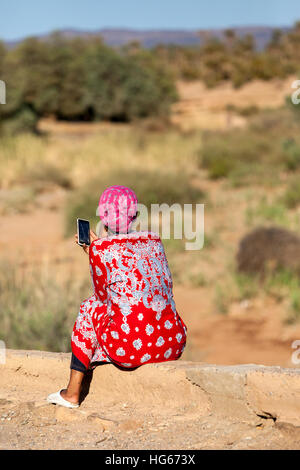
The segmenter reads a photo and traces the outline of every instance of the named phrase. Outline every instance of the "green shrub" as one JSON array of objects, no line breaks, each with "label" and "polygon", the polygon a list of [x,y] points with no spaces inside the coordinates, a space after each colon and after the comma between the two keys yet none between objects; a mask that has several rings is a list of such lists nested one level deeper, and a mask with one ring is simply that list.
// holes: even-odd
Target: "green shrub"
[{"label": "green shrub", "polygon": [[278,168],[272,166],[265,163],[255,163],[239,162],[232,170],[229,175],[229,179],[231,186],[237,188],[242,186],[253,185],[262,185],[271,187],[278,184]]},{"label": "green shrub", "polygon": [[[277,268],[276,271],[271,271],[267,272],[263,279],[255,275],[236,273],[233,274],[238,293],[232,297],[232,300],[241,300],[257,296],[261,292],[265,293],[275,298],[277,302],[284,302],[287,304],[286,315],[284,321],[291,324],[300,321],[300,281],[298,273],[282,268]],[[219,292],[219,302],[221,302],[221,307],[227,305],[225,301],[226,297],[223,291],[223,295],[221,298]]]},{"label": "green shrub", "polygon": [[91,285],[88,276],[81,281],[75,281],[71,275],[66,277],[63,282],[55,278],[55,266],[53,266],[54,272],[47,272],[42,266],[33,268],[32,272],[27,272],[25,268],[15,263],[13,264],[7,260],[2,260],[0,274],[0,311],[1,339],[5,341],[7,348],[45,350],[63,352],[70,352],[70,335],[82,300],[90,295]]},{"label": "green shrub", "polygon": [[212,179],[217,179],[222,178],[228,176],[235,166],[230,150],[225,148],[221,149],[214,145],[207,145],[203,151],[203,167],[208,170],[209,176]]},{"label": "green shrub", "polygon": [[296,143],[294,139],[288,139],[284,141],[282,145],[283,149],[283,157],[284,163],[287,169],[292,171],[298,169],[300,166],[300,146]]},{"label": "green shrub", "polygon": [[228,313],[230,303],[232,299],[226,288],[219,283],[215,285],[214,300],[214,301],[217,312],[224,315]]},{"label": "green shrub", "polygon": [[254,297],[257,293],[258,292],[259,284],[258,279],[253,276],[243,273],[235,273],[234,276],[235,282],[238,290],[238,294],[237,296],[238,300],[242,300],[247,299]]},{"label": "green shrub", "polygon": [[27,107],[25,107],[19,111],[15,114],[3,120],[0,127],[0,131],[5,134],[12,135],[23,133],[28,133],[28,132],[32,133],[37,131],[37,127],[38,117],[36,113],[31,109]]},{"label": "green shrub", "polygon": [[291,97],[292,96],[288,95],[285,100],[287,108],[291,111],[293,116],[295,120],[300,121],[300,104],[294,104],[291,99]]},{"label": "green shrub", "polygon": [[288,186],[282,199],[283,202],[287,208],[292,209],[296,207],[300,204],[300,179],[296,178],[291,181]]},{"label": "green shrub", "polygon": [[210,178],[215,179],[228,176],[237,171],[242,165],[246,170],[246,166],[250,169],[260,165],[265,161],[273,162],[278,160],[278,152],[274,143],[270,135],[262,135],[261,132],[250,128],[247,129],[224,132],[207,133],[203,139],[203,145],[199,154],[200,165],[208,171]]},{"label": "green shrub", "polygon": [[281,202],[275,202],[271,203],[267,201],[267,200],[264,196],[259,203],[254,207],[249,207],[246,211],[246,223],[249,225],[256,225],[263,224],[266,222],[271,222],[276,224],[280,226],[289,226],[289,218],[286,209],[285,205]]},{"label": "green shrub", "polygon": [[158,62],[148,51],[142,51],[136,54],[107,47],[99,38],[85,39],[67,39],[56,33],[44,41],[34,38],[28,38],[13,48],[5,50],[2,61],[0,49],[0,72],[3,67],[3,74],[0,78],[10,84],[7,91],[7,105],[1,109],[1,115],[4,122],[3,127],[13,133],[35,130],[37,118],[50,115],[58,119],[77,121],[110,120],[115,121],[132,121],[136,119],[154,116],[165,117],[169,115],[171,105],[177,98],[176,86],[173,78],[163,65]]},{"label": "green shrub", "polygon": [[286,269],[279,269],[273,273],[266,277],[264,284],[264,288],[267,293],[275,297],[278,301],[282,301],[287,299],[288,303],[288,307],[285,318],[285,323],[291,324],[300,321],[300,281],[299,276],[295,273]]},{"label": "green shrub", "polygon": [[300,287],[299,285],[291,291],[290,294],[289,310],[287,315],[285,319],[285,322],[289,324],[293,324],[300,321]]}]

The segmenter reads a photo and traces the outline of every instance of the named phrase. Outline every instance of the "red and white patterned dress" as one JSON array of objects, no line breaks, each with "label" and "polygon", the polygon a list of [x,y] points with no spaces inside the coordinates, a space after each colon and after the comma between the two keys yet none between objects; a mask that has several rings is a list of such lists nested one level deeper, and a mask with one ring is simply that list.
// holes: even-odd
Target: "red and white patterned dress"
[{"label": "red and white patterned dress", "polygon": [[72,334],[72,352],[87,369],[95,361],[111,362],[123,367],[132,368],[147,363],[160,362],[179,359],[186,344],[186,327],[177,312],[173,298],[172,280],[163,246],[158,234],[147,232],[131,232],[131,233],[110,236],[92,241],[89,252],[90,270],[95,293],[82,303]]}]

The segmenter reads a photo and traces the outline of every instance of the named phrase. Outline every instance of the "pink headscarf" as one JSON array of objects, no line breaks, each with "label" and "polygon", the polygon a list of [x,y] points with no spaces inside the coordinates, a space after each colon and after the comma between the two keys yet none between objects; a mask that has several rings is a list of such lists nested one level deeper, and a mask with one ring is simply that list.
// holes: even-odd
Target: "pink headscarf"
[{"label": "pink headscarf", "polygon": [[137,206],[138,200],[133,190],[125,186],[114,185],[107,188],[102,194],[99,201],[99,215],[104,225],[108,227],[111,231],[119,233],[128,233],[131,224],[137,213]]}]

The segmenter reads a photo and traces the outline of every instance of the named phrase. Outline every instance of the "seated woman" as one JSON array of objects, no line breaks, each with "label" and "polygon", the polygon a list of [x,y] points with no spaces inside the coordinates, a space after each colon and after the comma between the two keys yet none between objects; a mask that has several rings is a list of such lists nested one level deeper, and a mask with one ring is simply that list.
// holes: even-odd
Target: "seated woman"
[{"label": "seated woman", "polygon": [[99,214],[105,228],[100,239],[91,231],[91,245],[83,248],[89,255],[90,271],[95,293],[81,304],[79,313],[73,329],[71,344],[72,349],[71,372],[68,388],[47,396],[49,402],[72,408],[78,407],[82,381],[87,370],[93,368],[95,362],[103,362],[112,363],[122,368],[135,368],[145,364],[176,360],[181,356],[186,342],[186,327],[176,310],[172,289],[172,280],[163,246],[159,236],[155,233],[131,231],[131,225],[137,214],[137,198],[132,190],[123,186],[111,186],[104,191],[99,202]]}]

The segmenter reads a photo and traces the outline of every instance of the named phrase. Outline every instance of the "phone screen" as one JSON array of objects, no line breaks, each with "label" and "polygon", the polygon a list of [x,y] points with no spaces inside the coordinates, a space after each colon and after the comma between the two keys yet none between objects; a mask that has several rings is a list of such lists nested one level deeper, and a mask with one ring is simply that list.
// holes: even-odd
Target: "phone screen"
[{"label": "phone screen", "polygon": [[81,219],[77,219],[78,225],[78,243],[81,245],[85,244],[89,246],[90,244],[90,226],[89,221]]}]

